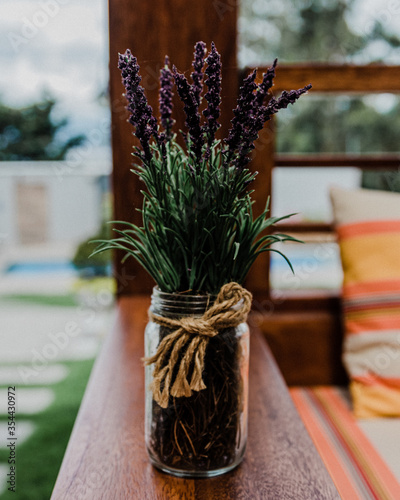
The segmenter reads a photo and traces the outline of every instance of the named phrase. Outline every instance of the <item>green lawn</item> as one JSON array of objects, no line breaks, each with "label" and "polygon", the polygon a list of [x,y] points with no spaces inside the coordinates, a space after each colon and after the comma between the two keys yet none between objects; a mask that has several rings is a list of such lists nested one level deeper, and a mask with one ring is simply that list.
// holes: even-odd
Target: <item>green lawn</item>
[{"label": "green lawn", "polygon": [[6,301],[21,302],[29,304],[33,304],[49,306],[58,306],[73,307],[79,305],[75,294],[70,293],[68,294],[59,295],[29,294],[17,294],[1,295],[1,301]]},{"label": "green lawn", "polygon": [[[50,498],[72,429],[93,364],[93,360],[65,362],[69,370],[68,376],[59,383],[47,386],[53,389],[55,393],[55,399],[53,403],[46,411],[33,415],[26,415],[17,412],[16,421],[18,426],[18,419],[30,419],[35,425],[36,429],[29,439],[22,444],[17,446],[16,455],[16,494],[7,491],[0,496],[0,500],[46,500]],[[8,451],[0,450],[0,463],[7,463]],[[6,417],[1,417],[0,421],[6,421]],[[15,392],[18,399],[18,386]]]}]

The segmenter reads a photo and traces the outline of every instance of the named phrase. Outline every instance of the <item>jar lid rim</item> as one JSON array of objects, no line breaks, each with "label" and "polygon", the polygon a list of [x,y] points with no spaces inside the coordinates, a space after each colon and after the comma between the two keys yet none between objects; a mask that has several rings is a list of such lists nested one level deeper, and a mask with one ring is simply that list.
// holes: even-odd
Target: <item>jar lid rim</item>
[{"label": "jar lid rim", "polygon": [[157,286],[153,286],[153,294],[162,297],[166,299],[170,296],[172,300],[173,299],[179,298],[192,300],[193,299],[199,300],[204,299],[208,299],[215,300],[216,296],[215,294],[211,294],[206,292],[204,293],[200,293],[176,292],[164,292]]}]

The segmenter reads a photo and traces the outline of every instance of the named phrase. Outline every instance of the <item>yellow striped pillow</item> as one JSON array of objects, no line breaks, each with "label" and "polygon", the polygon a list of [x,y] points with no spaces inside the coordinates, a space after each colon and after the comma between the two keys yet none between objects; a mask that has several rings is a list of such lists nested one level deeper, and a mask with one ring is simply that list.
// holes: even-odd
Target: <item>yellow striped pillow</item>
[{"label": "yellow striped pillow", "polygon": [[360,189],[351,191],[338,188],[331,188],[331,197],[337,234],[340,247],[344,277],[342,292],[345,330],[345,339],[343,349],[343,360],[350,377],[350,388],[355,416],[361,418],[380,416],[400,416],[400,194],[396,193]]}]

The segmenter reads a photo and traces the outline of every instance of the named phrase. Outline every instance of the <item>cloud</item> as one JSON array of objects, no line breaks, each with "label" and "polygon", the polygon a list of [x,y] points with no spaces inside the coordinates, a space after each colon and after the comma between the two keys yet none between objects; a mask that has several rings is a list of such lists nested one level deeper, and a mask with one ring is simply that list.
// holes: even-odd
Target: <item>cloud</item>
[{"label": "cloud", "polygon": [[79,123],[75,116],[80,118],[84,115],[84,124],[95,123],[98,118],[104,119],[104,111],[97,101],[97,97],[108,86],[108,60],[107,5],[106,0],[1,0],[0,9],[0,72],[7,77],[0,83],[0,98],[9,106],[23,106],[42,98],[44,92],[47,92],[59,102],[59,109],[65,111],[71,116],[72,122]]}]

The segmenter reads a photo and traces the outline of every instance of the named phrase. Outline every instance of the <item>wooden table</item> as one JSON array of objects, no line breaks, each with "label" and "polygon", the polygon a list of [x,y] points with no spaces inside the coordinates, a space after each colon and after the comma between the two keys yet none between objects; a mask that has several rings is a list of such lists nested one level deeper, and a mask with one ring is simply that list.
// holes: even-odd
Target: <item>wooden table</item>
[{"label": "wooden table", "polygon": [[87,388],[52,496],[52,500],[107,500],[132,499],[136,500],[159,499],[190,500],[271,499],[275,500],[340,499],[338,494],[291,401],[288,391],[267,345],[259,332],[252,329],[251,346],[249,412],[249,437],[245,459],[238,468],[222,476],[208,479],[183,479],[173,477],[158,471],[149,464],[144,445],[144,372],[141,360],[143,353],[143,334],[149,300],[141,297],[119,299],[117,324],[104,343]]}]

